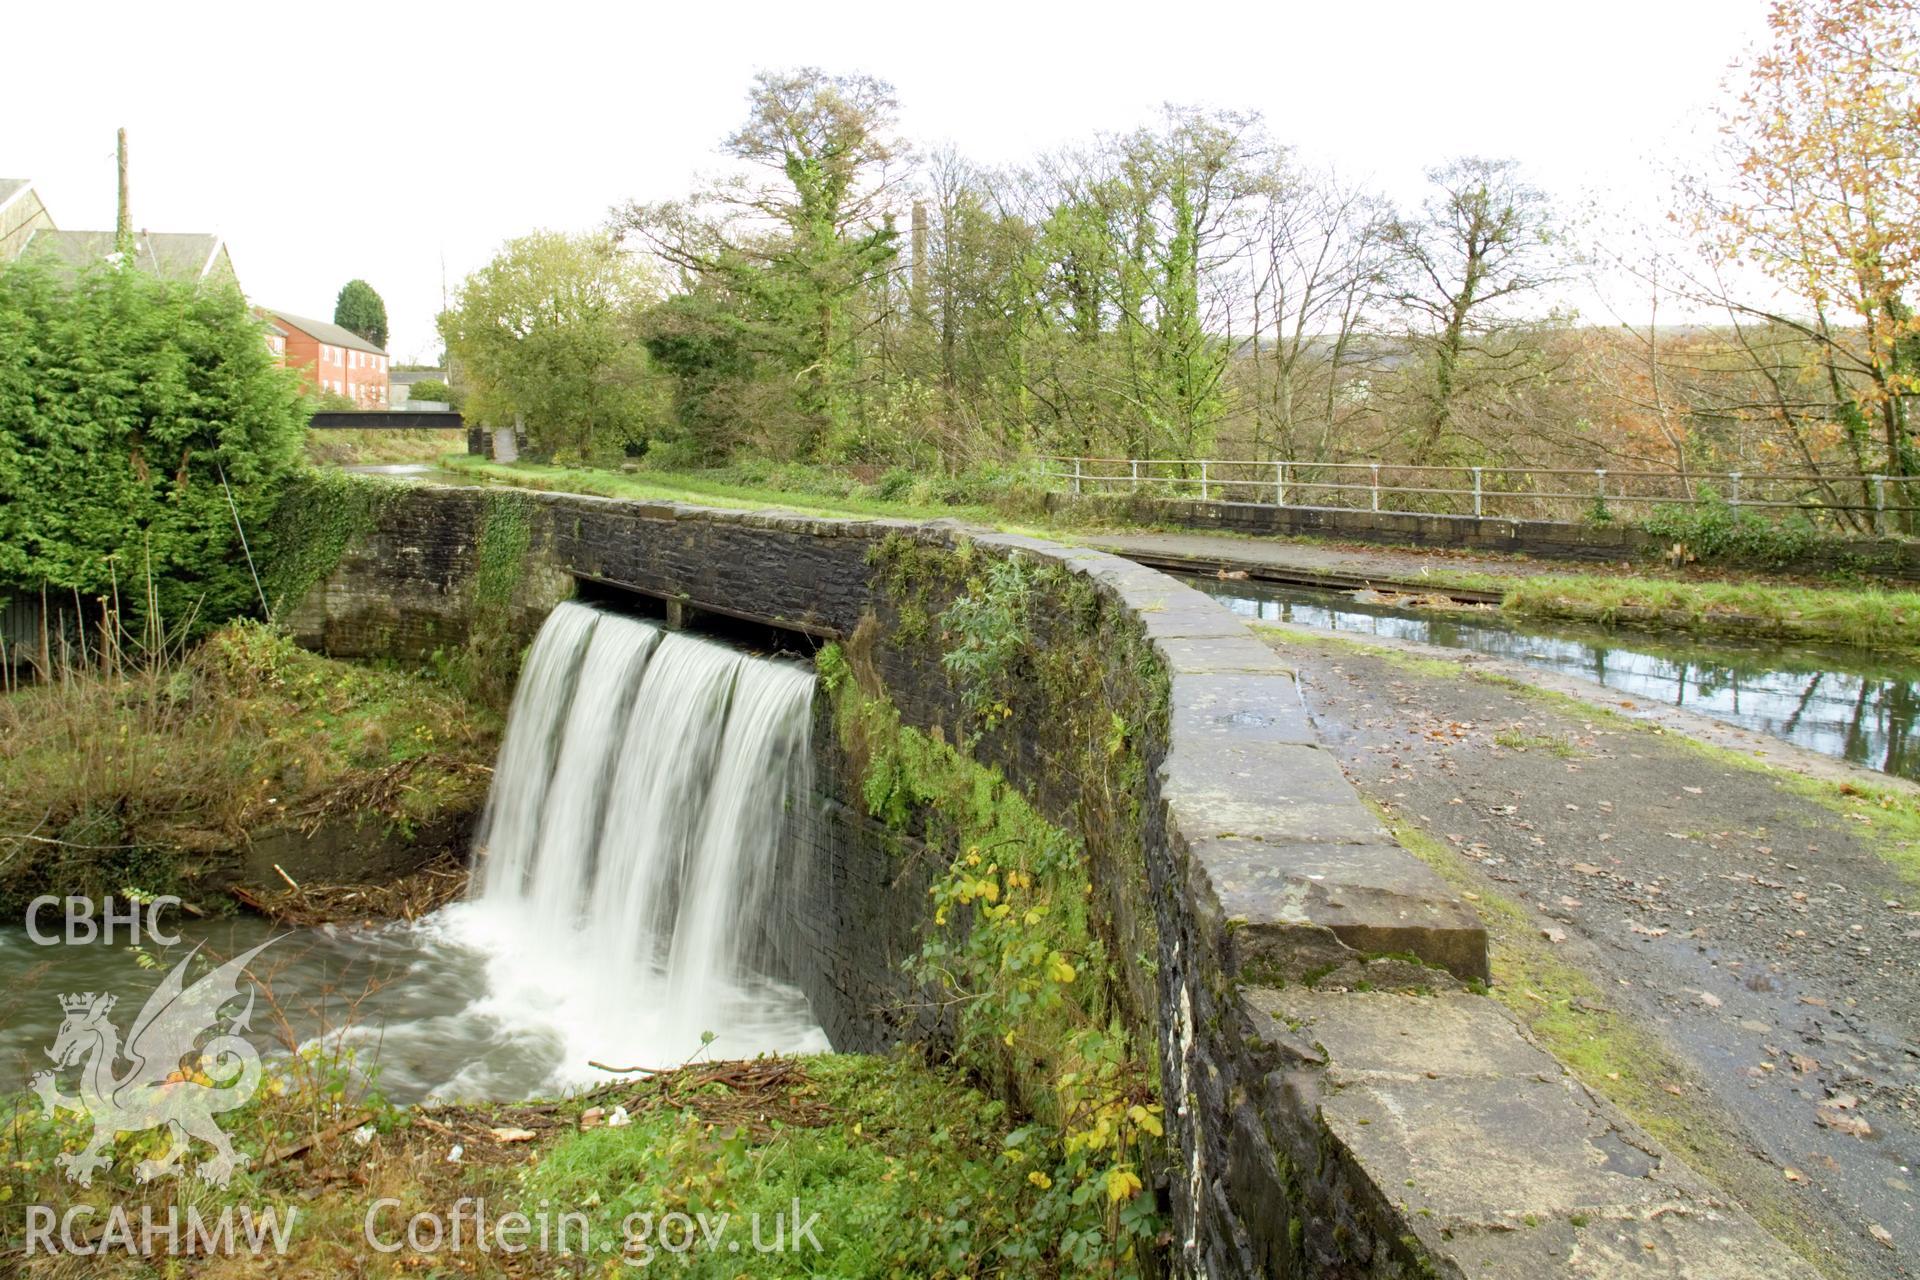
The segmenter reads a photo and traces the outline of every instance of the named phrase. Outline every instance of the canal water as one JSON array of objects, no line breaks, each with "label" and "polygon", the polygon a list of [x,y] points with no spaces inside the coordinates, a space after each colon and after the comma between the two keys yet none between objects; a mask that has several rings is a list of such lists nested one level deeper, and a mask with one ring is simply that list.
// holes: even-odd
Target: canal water
[{"label": "canal water", "polygon": [[1684,637],[1583,626],[1519,622],[1490,609],[1422,609],[1356,599],[1347,593],[1256,582],[1196,578],[1191,584],[1243,616],[1349,634],[1387,637],[1470,651],[1590,680],[1634,698],[1687,709],[1880,771],[1920,781],[1920,745],[1913,736],[1920,713],[1920,672],[1861,649],[1695,641]]}]

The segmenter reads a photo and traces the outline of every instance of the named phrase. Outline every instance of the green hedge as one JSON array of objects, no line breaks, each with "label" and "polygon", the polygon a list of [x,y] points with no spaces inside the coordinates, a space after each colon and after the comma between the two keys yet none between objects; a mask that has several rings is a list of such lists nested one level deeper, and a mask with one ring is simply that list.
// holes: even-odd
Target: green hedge
[{"label": "green hedge", "polygon": [[273,365],[261,328],[236,290],[164,281],[134,270],[98,267],[75,276],[38,264],[17,263],[0,271],[0,598],[49,592],[64,598],[119,598],[130,630],[147,617],[147,582],[164,625],[200,631],[259,605],[236,525],[257,530],[276,506],[280,488],[298,470],[305,415],[292,374]]}]

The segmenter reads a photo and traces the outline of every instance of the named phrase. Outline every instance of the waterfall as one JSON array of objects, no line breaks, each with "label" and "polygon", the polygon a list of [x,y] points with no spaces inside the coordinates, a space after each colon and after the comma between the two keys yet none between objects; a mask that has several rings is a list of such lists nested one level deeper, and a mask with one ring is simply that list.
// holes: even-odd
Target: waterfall
[{"label": "waterfall", "polygon": [[470,900],[442,913],[450,938],[484,955],[488,993],[468,1009],[507,1031],[443,1092],[498,1095],[503,1078],[525,1078],[529,1058],[552,1065],[542,1088],[606,1080],[589,1063],[667,1068],[691,1058],[828,1048],[799,991],[754,970],[756,944],[774,929],[774,870],[788,804],[806,794],[813,674],[793,663],[761,658],[634,619],[571,603],[559,605],[537,636],[521,677],[476,844],[480,859]]}]

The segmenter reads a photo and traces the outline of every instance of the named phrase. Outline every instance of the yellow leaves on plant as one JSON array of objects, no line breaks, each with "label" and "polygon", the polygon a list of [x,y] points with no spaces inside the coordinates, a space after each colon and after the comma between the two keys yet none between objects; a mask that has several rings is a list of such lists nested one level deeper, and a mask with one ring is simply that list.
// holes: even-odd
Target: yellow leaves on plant
[{"label": "yellow leaves on plant", "polygon": [[1076,969],[1057,951],[1050,954],[1047,973],[1051,980],[1062,985],[1071,984],[1077,975]]},{"label": "yellow leaves on plant", "polygon": [[1044,1172],[1037,1170],[1029,1171],[1027,1179],[1030,1183],[1041,1190],[1045,1190],[1051,1187],[1052,1179]]},{"label": "yellow leaves on plant", "polygon": [[1009,1048],[1013,1048],[1015,1041],[1015,1034],[1013,1030],[1009,1029],[1002,1038],[1004,1044]]},{"label": "yellow leaves on plant", "polygon": [[1142,1186],[1141,1180],[1131,1171],[1117,1166],[1106,1174],[1105,1183],[1109,1201],[1115,1203],[1129,1200],[1141,1190]]},{"label": "yellow leaves on plant", "polygon": [[1162,1108],[1157,1104],[1150,1108],[1139,1104],[1131,1107],[1128,1114],[1135,1126],[1156,1137],[1164,1136],[1164,1129],[1157,1114]]}]

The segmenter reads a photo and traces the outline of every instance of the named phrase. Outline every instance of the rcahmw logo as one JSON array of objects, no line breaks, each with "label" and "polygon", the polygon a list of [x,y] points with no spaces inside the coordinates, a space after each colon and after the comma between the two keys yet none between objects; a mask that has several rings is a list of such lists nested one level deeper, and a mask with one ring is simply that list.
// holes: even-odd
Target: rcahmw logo
[{"label": "rcahmw logo", "polygon": [[[268,1251],[285,1254],[295,1222],[298,1208],[268,1209],[256,1215],[250,1206],[224,1206],[217,1214],[205,1213],[197,1206],[169,1206],[160,1214],[151,1206],[142,1206],[137,1217],[118,1204],[103,1211],[92,1205],[77,1204],[58,1214],[50,1204],[28,1205],[24,1254],[104,1256],[118,1252],[130,1256],[259,1256]],[[96,1237],[94,1224],[104,1215],[104,1224]]]},{"label": "rcahmw logo", "polygon": [[[249,1028],[254,992],[249,983],[245,1009],[221,1027],[221,1007],[241,996],[240,983],[248,964],[276,939],[271,939],[216,968],[189,988],[183,975],[200,948],[196,947],[172,969],[135,1017],[124,1043],[110,1016],[117,998],[91,992],[61,996],[64,1018],[48,1054],[56,1069],[37,1073],[30,1084],[50,1116],[64,1108],[92,1121],[93,1135],[81,1151],[63,1153],[55,1160],[73,1182],[90,1187],[94,1171],[111,1164],[110,1152],[118,1135],[165,1127],[171,1136],[171,1147],[160,1157],[141,1161],[133,1172],[140,1183],[176,1173],[195,1139],[213,1148],[213,1157],[200,1160],[195,1171],[201,1180],[224,1188],[236,1167],[246,1167],[251,1158],[236,1151],[213,1117],[246,1104],[263,1076],[259,1051],[239,1033]],[[76,1093],[60,1093],[55,1071],[79,1066]]]}]

